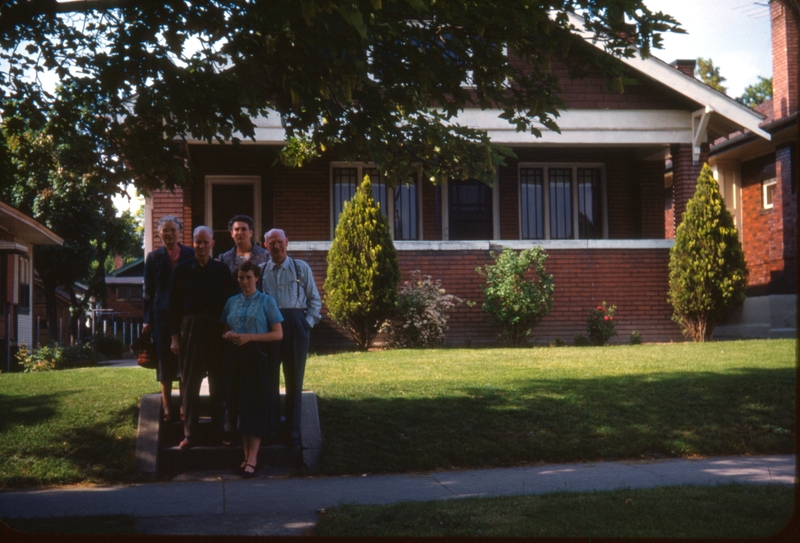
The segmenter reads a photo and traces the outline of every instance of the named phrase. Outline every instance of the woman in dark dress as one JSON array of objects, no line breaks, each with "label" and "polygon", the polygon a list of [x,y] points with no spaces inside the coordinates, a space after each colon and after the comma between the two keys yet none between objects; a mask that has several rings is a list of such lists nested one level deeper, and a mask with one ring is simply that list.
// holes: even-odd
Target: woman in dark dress
[{"label": "woman in dark dress", "polygon": [[143,335],[152,332],[157,351],[158,360],[157,379],[161,384],[163,419],[167,421],[174,419],[171,408],[172,383],[179,379],[177,356],[170,350],[171,339],[168,322],[168,308],[170,280],[172,271],[177,264],[194,256],[194,250],[179,243],[183,223],[176,217],[169,215],[160,219],[157,228],[163,246],[149,253],[145,259],[143,303],[144,307],[144,325],[142,329]]},{"label": "woman in dark dress", "polygon": [[250,478],[255,473],[258,453],[262,438],[277,437],[280,404],[279,379],[280,361],[271,356],[267,343],[281,340],[283,336],[281,322],[283,318],[275,300],[270,296],[256,289],[256,282],[260,274],[260,269],[253,261],[246,261],[237,268],[237,279],[242,292],[228,299],[220,320],[225,326],[223,337],[228,343],[225,352],[225,369],[231,381],[238,384],[238,390],[234,391],[238,401],[238,429],[241,434],[245,458],[242,464],[242,478]]}]

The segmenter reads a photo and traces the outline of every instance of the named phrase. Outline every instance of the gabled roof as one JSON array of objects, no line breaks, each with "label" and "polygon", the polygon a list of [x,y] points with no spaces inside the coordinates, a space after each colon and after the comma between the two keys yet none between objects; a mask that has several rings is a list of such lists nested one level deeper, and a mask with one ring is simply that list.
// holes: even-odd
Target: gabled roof
[{"label": "gabled roof", "polygon": [[0,228],[4,229],[13,235],[33,245],[63,245],[63,239],[54,233],[49,229],[37,221],[14,208],[4,202],[0,202]]},{"label": "gabled roof", "polygon": [[[639,51],[631,58],[618,58],[621,62],[648,78],[670,88],[677,93],[698,104],[698,114],[701,109],[711,114],[708,127],[710,139],[729,134],[738,130],[748,130],[769,141],[771,135],[758,126],[766,117],[726,95],[712,88],[695,78],[686,74],[661,60],[652,56],[644,59]],[[585,40],[600,50],[604,51],[603,45],[593,39],[593,34],[584,28],[584,19],[577,15],[570,13],[570,21]]]}]

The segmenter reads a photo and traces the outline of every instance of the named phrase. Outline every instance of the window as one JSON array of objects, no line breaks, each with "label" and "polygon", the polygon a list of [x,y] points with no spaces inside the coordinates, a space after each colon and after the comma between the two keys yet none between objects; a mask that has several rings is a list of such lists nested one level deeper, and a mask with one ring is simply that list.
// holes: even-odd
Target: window
[{"label": "window", "polygon": [[116,296],[117,300],[124,300],[137,301],[142,299],[142,287],[138,286],[121,286],[116,288]]},{"label": "window", "polygon": [[30,261],[27,257],[21,256],[19,258],[19,275],[18,310],[20,314],[30,314],[30,275],[31,271],[30,266]]},{"label": "window", "polygon": [[335,165],[332,169],[333,211],[334,232],[345,202],[352,198],[365,175],[369,175],[371,180],[373,197],[389,220],[391,233],[394,240],[414,240],[419,239],[418,218],[418,190],[416,181],[390,187],[376,168],[364,165],[349,165],[345,167]]},{"label": "window", "polygon": [[522,165],[519,170],[520,194],[520,238],[525,239],[596,239],[604,237],[604,179],[602,166],[596,165]]},{"label": "window", "polygon": [[490,240],[494,238],[493,233],[494,228],[493,219],[493,189],[485,184],[477,180],[470,180],[466,181],[452,181],[447,183],[448,199],[448,240]]},{"label": "window", "polygon": [[771,179],[767,180],[762,183],[763,201],[763,209],[772,209],[774,205],[774,198],[777,185],[777,181],[775,177]]}]

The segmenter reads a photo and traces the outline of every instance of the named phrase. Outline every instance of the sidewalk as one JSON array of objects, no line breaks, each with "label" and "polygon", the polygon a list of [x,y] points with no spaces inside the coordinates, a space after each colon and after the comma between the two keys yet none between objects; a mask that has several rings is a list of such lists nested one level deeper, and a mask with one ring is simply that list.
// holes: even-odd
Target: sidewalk
[{"label": "sidewalk", "polygon": [[255,479],[242,480],[229,473],[205,474],[205,480],[158,483],[116,487],[73,487],[56,489],[0,492],[0,519],[124,514],[135,517],[141,533],[171,535],[305,535],[315,524],[317,510],[348,503],[365,504],[386,504],[404,501],[427,501],[462,497],[537,494],[560,491],[600,491],[621,488],[642,488],[694,484],[707,485],[733,483],[767,484],[795,484],[795,457],[790,455],[609,462],[485,470],[375,476],[315,478],[274,478],[265,472]]}]

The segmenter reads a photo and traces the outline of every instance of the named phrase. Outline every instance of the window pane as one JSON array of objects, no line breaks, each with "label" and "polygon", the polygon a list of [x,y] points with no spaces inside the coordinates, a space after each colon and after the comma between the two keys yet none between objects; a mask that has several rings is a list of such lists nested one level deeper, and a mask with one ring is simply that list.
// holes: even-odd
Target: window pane
[{"label": "window pane", "polygon": [[578,168],[577,173],[578,204],[579,238],[584,239],[597,239],[602,238],[603,232],[601,206],[601,172],[599,168]]},{"label": "window pane", "polygon": [[468,181],[450,182],[448,195],[449,199],[449,240],[492,240],[493,229],[492,214],[492,189],[480,181],[472,180]]},{"label": "window pane", "polygon": [[129,294],[130,299],[133,300],[141,300],[142,298],[142,288],[140,287],[130,287]]},{"label": "window pane", "polygon": [[573,238],[572,208],[572,170],[569,168],[552,168],[548,170],[549,184],[550,233],[550,239],[569,239]]},{"label": "window pane", "polygon": [[345,203],[355,194],[357,186],[358,168],[333,168],[334,209],[333,213],[334,219],[334,228],[338,225],[339,217]]},{"label": "window pane", "polygon": [[543,170],[539,168],[521,168],[520,173],[521,224],[521,239],[544,239],[544,191]]},{"label": "window pane", "polygon": [[394,238],[400,240],[414,240],[418,239],[417,228],[418,221],[417,214],[417,187],[416,183],[411,183],[407,184],[402,184],[394,188]]}]

